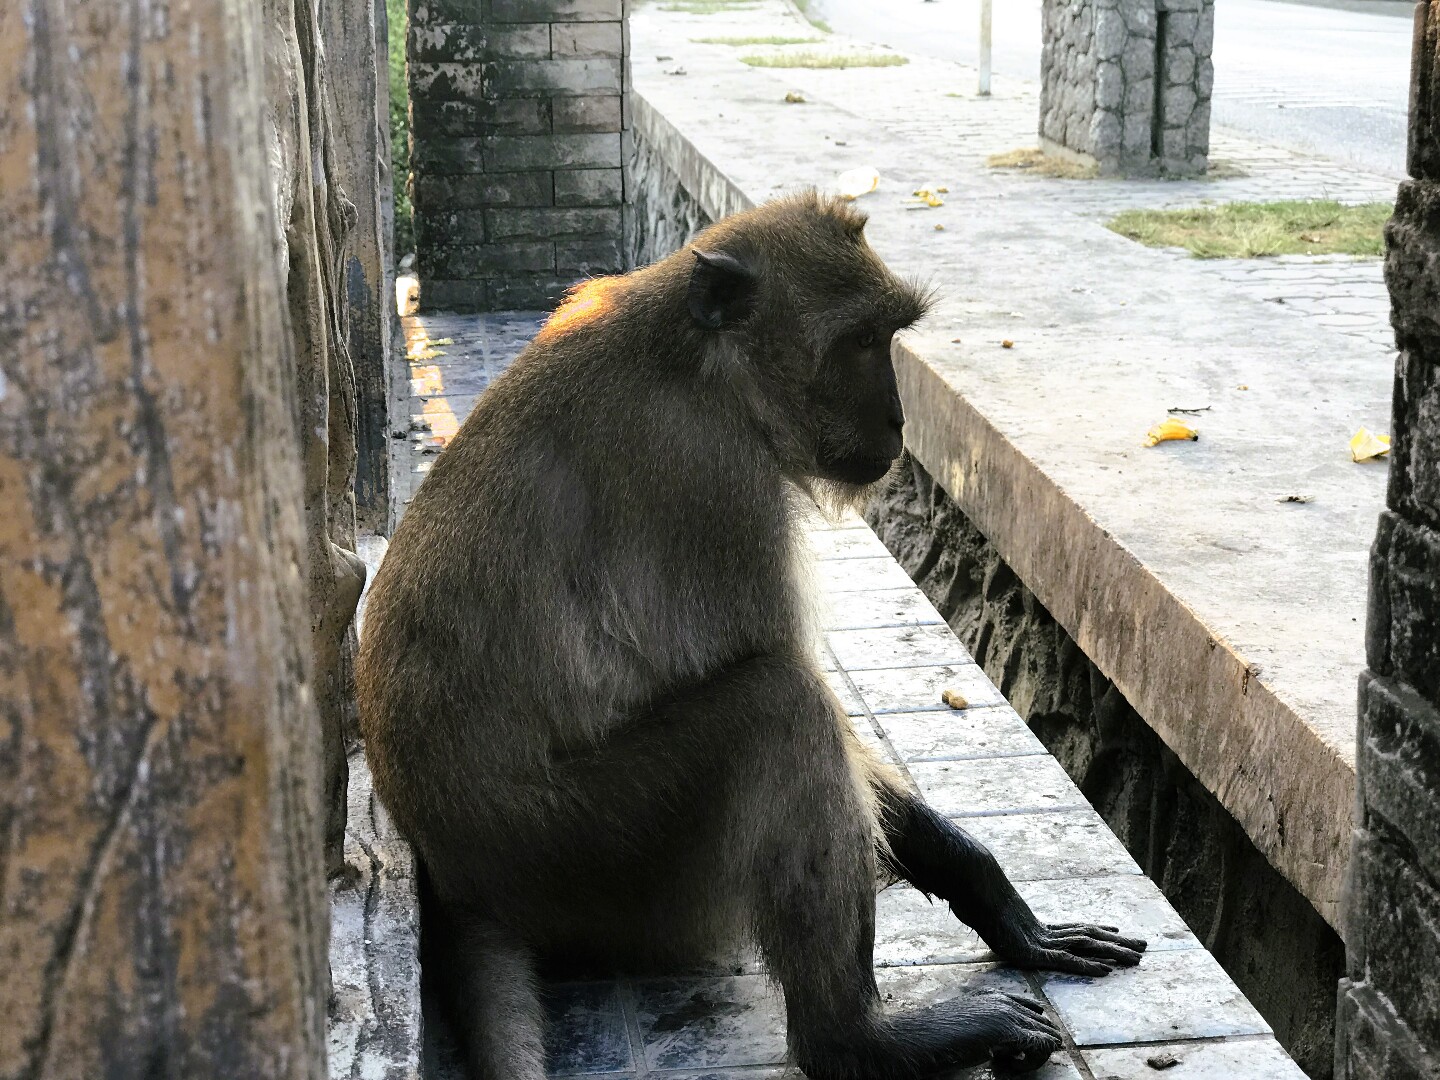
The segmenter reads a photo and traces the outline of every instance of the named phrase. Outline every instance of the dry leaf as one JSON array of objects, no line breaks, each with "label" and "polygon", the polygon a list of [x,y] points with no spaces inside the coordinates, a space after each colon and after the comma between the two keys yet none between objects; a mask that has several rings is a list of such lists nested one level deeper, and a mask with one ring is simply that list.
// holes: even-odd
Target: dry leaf
[{"label": "dry leaf", "polygon": [[1307,494],[1290,494],[1281,497],[1276,501],[1280,503],[1309,503],[1313,501],[1313,495]]},{"label": "dry leaf", "polygon": [[1163,422],[1154,426],[1148,431],[1144,444],[1148,447],[1152,447],[1164,441],[1187,440],[1192,441],[1198,440],[1199,434],[1197,430],[1192,428],[1179,419],[1170,417]]},{"label": "dry leaf", "polygon": [[837,179],[837,183],[841,197],[848,200],[852,200],[876,190],[880,180],[879,172],[874,167],[858,167],[841,173]]},{"label": "dry leaf", "polygon": [[949,689],[945,689],[942,693],[941,697],[942,703],[954,710],[963,710],[969,707],[968,701],[959,692]]},{"label": "dry leaf", "polygon": [[801,103],[806,103],[806,99],[802,93],[795,91],[785,93],[784,102],[794,104]]},{"label": "dry leaf", "polygon": [[1371,433],[1368,429],[1361,427],[1349,442],[1350,451],[1354,462],[1362,462],[1387,455],[1391,448],[1390,436]]}]

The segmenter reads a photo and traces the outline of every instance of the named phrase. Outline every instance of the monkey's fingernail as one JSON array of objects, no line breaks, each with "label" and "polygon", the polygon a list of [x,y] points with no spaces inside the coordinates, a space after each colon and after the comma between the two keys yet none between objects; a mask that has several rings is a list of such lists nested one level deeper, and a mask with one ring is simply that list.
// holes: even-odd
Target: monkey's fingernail
[{"label": "monkey's fingernail", "polygon": [[947,689],[942,692],[941,698],[942,703],[953,709],[958,710],[968,709],[969,705],[967,699],[956,691]]}]

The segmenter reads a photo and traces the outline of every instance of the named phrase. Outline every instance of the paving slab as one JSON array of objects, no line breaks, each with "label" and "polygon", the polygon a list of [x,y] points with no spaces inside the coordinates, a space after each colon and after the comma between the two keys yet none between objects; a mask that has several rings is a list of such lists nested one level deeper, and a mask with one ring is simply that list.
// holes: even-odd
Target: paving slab
[{"label": "paving slab", "polygon": [[[1098,979],[1059,978],[1001,967],[981,940],[947,911],[907,885],[892,886],[877,896],[876,979],[890,1007],[934,1003],[979,986],[995,986],[1039,996],[1068,1032],[1067,1043],[1036,1076],[1042,1080],[1080,1080],[1094,1075],[1085,1053],[1100,1040],[1139,1052],[1179,1044],[1188,1058],[1218,1047],[1210,1060],[1231,1062],[1238,1075],[1293,1080],[1301,1076],[1227,977],[1001,696],[890,557],[874,554],[878,542],[856,517],[834,522],[815,517],[806,535],[817,565],[863,564],[865,577],[822,576],[821,608],[885,624],[827,631],[815,646],[860,738],[886,757],[939,807],[990,847],[1036,912],[1047,921],[1103,921],[1147,937],[1153,947],[1136,970]],[[750,952],[718,959],[699,974],[555,984],[548,987],[550,1075],[615,1080],[772,1080],[798,1074],[785,1066],[784,1001]],[[494,316],[470,316],[462,334],[449,323],[453,344],[446,361],[456,386],[472,385],[464,369],[496,360],[480,345]],[[443,1043],[429,1050],[428,1080],[459,1080],[457,1060]],[[971,706],[955,710],[938,699],[942,689],[960,689]],[[957,1071],[956,1080],[994,1080],[990,1069]],[[432,458],[418,441],[411,452],[416,469]],[[407,321],[410,335],[423,333],[418,317]],[[1129,1059],[1115,1058],[1111,1068],[1129,1068]],[[503,333],[520,323],[500,320]],[[931,664],[938,655],[955,663]]]},{"label": "paving slab", "polygon": [[[1337,927],[1354,803],[1354,677],[1362,667],[1367,552],[1383,500],[1387,465],[1350,461],[1346,442],[1361,425],[1380,431],[1388,425],[1394,355],[1377,261],[1300,258],[1217,264],[1131,243],[1104,227],[1117,210],[1292,198],[1330,198],[1349,203],[1393,200],[1396,182],[1216,129],[1212,140],[1215,176],[1195,181],[1063,181],[986,168],[986,156],[1034,143],[1035,85],[998,77],[990,100],[971,97],[973,70],[914,56],[902,67],[824,69],[747,67],[736,49],[693,41],[694,37],[809,32],[784,2],[760,1],[703,15],[644,7],[632,16],[636,136],[674,170],[688,194],[712,217],[809,185],[831,190],[842,169],[875,166],[880,187],[856,203],[870,214],[870,240],[893,267],[936,286],[934,315],[896,346],[909,447],[1029,588],[1281,872]],[[866,591],[896,580],[883,561],[863,558],[820,563],[821,584],[830,591]],[[871,708],[910,711],[930,689],[910,677],[903,696],[858,672],[855,685]],[[1191,409],[1201,440],[1143,448],[1143,434],[1175,408]],[[945,205],[930,210],[909,197],[917,187],[946,185]],[[851,53],[864,44],[831,37],[815,50]]]}]

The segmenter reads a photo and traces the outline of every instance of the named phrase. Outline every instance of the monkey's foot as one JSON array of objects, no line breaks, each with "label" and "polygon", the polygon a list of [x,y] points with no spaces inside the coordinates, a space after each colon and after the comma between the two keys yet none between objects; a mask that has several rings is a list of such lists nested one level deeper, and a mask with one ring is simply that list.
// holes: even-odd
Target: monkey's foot
[{"label": "monkey's foot", "polygon": [[817,1042],[797,1040],[796,1061],[809,1080],[915,1080],[957,1068],[979,1065],[992,1060],[1006,1072],[1028,1072],[1040,1068],[1062,1044],[1061,1031],[1044,1014],[1044,1005],[1033,998],[992,989],[978,989],[935,1005],[888,1015],[870,1028],[868,1035],[834,1036]]}]

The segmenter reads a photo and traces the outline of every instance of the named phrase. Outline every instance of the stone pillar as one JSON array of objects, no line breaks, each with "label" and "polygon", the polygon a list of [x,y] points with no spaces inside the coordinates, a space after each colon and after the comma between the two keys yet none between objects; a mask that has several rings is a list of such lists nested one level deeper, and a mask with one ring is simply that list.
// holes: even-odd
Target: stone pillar
[{"label": "stone pillar", "polygon": [[1208,166],[1214,0],[1044,0],[1040,137],[1043,150],[1096,165],[1103,175],[1191,175],[1203,173]]},{"label": "stone pillar", "polygon": [[388,367],[394,304],[393,286],[386,292],[386,272],[390,228],[381,202],[393,199],[389,173],[388,67],[376,67],[377,33],[381,48],[385,39],[384,0],[322,0],[320,12],[326,63],[333,73],[325,104],[331,117],[338,182],[356,212],[341,272],[348,351],[356,382],[356,456],[354,490],[357,511],[363,524],[384,531],[388,512]]},{"label": "stone pillar", "polygon": [[627,129],[624,0],[410,0],[409,59],[411,105],[413,205],[423,308],[460,311],[547,308],[576,280],[623,269],[623,133]]},{"label": "stone pillar", "polygon": [[315,708],[296,358],[277,248],[276,179],[267,150],[267,49],[282,38],[260,4],[212,0],[170,5],[12,0],[0,15],[0,451],[0,971],[0,1078],[258,1077],[308,1080],[325,1075],[326,916],[321,839],[321,739]]},{"label": "stone pillar", "polygon": [[1359,798],[1346,926],[1349,978],[1340,983],[1336,1075],[1347,1080],[1429,1080],[1440,1075],[1440,761],[1440,3],[1417,3],[1412,83],[1408,172],[1387,230],[1386,274],[1398,347],[1388,497],[1372,552],[1366,671],[1360,681],[1357,768]]}]

